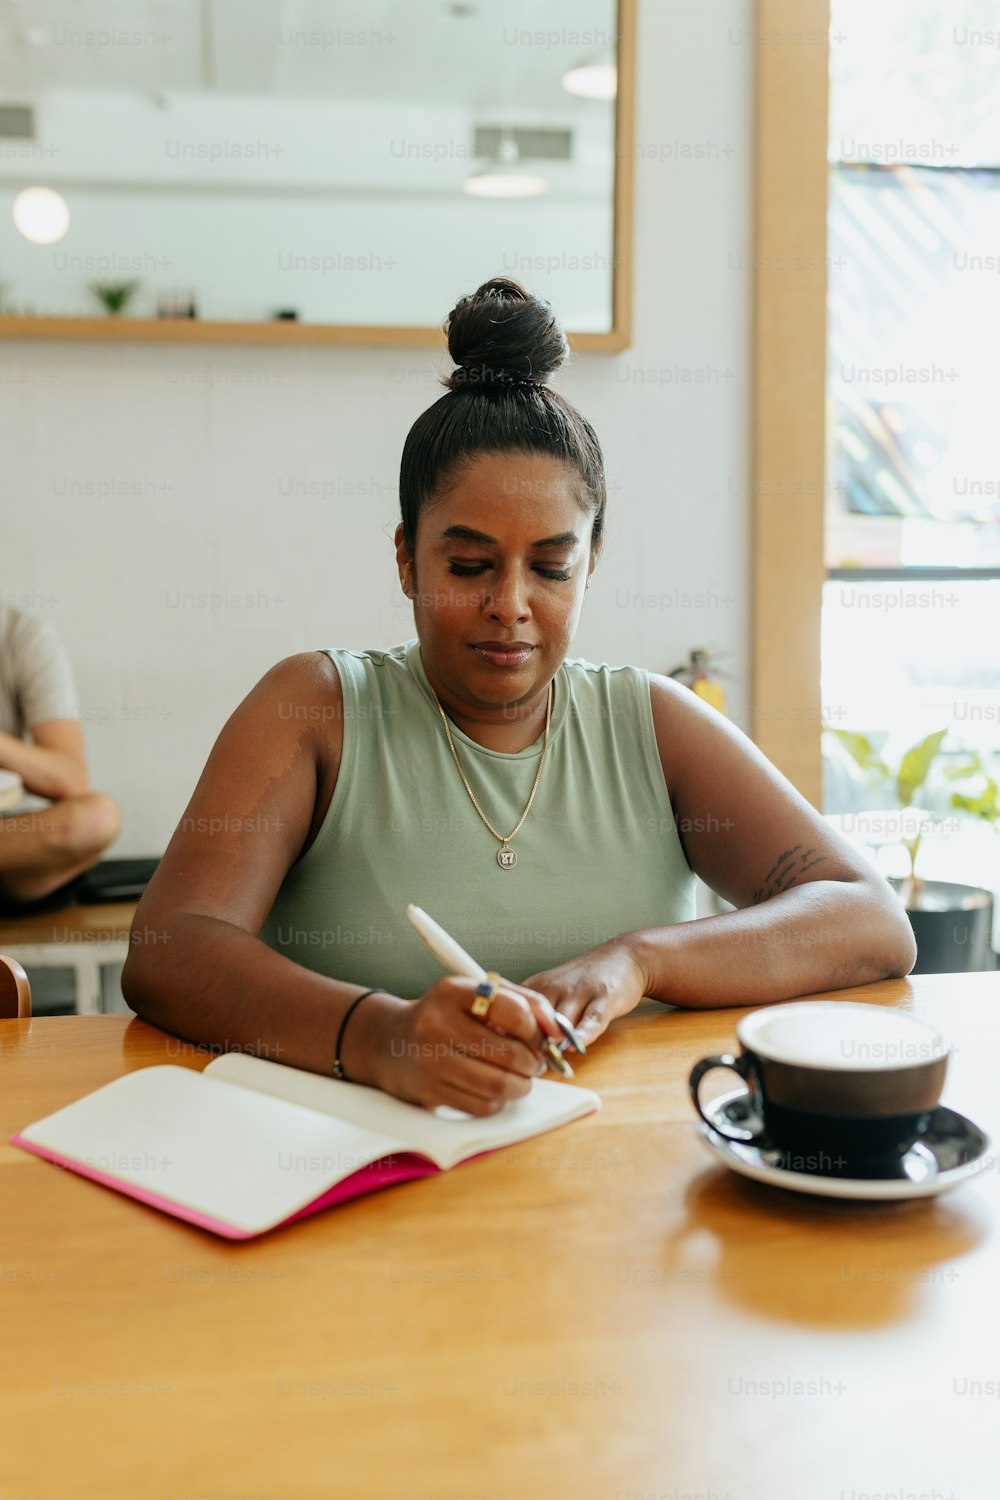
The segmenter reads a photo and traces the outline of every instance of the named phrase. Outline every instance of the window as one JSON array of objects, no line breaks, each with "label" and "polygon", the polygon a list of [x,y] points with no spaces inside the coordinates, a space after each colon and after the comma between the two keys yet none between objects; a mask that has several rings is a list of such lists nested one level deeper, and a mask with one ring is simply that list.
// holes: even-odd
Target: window
[{"label": "window", "polygon": [[[888,760],[939,728],[949,731],[941,752],[955,763],[976,749],[988,760],[1000,750],[1000,419],[1000,105],[1000,16],[991,0],[835,0],[831,17],[829,146],[827,436],[821,698],[826,723],[867,734]],[[864,803],[865,793],[829,744],[824,756],[824,811],[843,814]],[[924,873],[1000,886],[1000,846],[980,837],[991,830],[965,826],[980,852],[963,876],[928,867]]]}]

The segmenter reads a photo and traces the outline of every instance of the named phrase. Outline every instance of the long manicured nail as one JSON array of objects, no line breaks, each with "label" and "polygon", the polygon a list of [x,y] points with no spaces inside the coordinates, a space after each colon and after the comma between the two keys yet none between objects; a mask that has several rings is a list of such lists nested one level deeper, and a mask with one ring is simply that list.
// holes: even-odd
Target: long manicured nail
[{"label": "long manicured nail", "polygon": [[573,1077],[574,1073],[571,1067],[558,1049],[558,1045],[549,1037],[545,1044],[545,1050],[551,1061],[553,1068],[564,1077]]},{"label": "long manicured nail", "polygon": [[560,1013],[556,1011],[556,1020],[568,1041],[572,1044],[576,1051],[581,1054],[585,1053],[586,1046],[581,1035],[568,1019]]}]

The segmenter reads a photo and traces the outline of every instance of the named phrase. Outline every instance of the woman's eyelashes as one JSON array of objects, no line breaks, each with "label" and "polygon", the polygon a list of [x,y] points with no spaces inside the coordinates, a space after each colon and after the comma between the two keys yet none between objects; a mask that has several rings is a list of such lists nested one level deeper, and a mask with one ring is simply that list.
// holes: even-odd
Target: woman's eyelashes
[{"label": "woman's eyelashes", "polygon": [[[491,569],[492,564],[486,563],[465,563],[452,559],[449,563],[449,571],[454,575],[466,577],[477,576]],[[553,569],[536,565],[535,571],[547,579],[562,581],[570,579],[573,574],[567,569]]]}]

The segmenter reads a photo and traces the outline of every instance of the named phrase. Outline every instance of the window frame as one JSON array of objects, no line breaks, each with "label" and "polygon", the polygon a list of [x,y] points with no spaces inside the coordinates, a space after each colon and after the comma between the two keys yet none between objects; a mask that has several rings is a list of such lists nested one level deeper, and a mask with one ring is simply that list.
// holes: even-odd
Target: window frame
[{"label": "window frame", "polygon": [[751,723],[754,742],[817,810],[822,810],[820,627],[825,570],[827,207],[830,0],[757,0],[756,10],[752,460],[753,533],[752,570]]}]

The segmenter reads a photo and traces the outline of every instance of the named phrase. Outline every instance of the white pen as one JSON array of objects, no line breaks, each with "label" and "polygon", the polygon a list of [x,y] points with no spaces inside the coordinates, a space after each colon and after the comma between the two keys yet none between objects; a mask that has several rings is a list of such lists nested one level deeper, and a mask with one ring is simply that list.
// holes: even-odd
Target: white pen
[{"label": "white pen", "polygon": [[[440,925],[419,907],[411,903],[406,906],[406,915],[416,931],[447,970],[454,974],[474,979],[479,983],[487,982],[488,974]],[[545,1037],[544,1048],[552,1066],[564,1076],[573,1077],[573,1072],[555,1041],[549,1037]],[[560,1022],[560,1027],[568,1037],[566,1028]],[[584,1050],[577,1042],[577,1050]]]},{"label": "white pen", "polygon": [[487,973],[438,923],[419,907],[411,903],[406,906],[406,915],[419,935],[447,970],[454,974],[474,979],[481,984],[487,981]]}]

